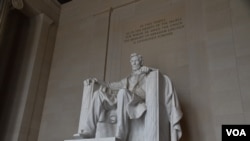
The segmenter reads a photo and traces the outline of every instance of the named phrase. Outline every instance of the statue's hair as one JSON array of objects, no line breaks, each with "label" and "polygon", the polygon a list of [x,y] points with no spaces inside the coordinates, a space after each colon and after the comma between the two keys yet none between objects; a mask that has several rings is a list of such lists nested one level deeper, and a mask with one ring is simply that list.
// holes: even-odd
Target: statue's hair
[{"label": "statue's hair", "polygon": [[130,56],[130,60],[132,57],[137,57],[139,60],[141,65],[143,65],[143,59],[142,55],[136,53],[132,53]]}]

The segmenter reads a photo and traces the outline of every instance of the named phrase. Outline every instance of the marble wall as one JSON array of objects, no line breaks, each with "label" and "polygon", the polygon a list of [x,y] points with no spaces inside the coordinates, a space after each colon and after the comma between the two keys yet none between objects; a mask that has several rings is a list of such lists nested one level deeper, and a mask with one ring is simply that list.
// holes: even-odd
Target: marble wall
[{"label": "marble wall", "polygon": [[[152,0],[111,0],[103,1],[97,0],[89,1],[75,0],[62,6],[58,32],[53,58],[39,135],[39,141],[49,141],[69,139],[77,132],[81,103],[83,80],[89,77],[95,77],[109,81],[116,81],[126,76],[130,71],[128,59],[130,53],[135,52],[143,54],[145,65],[159,69],[171,78],[176,88],[184,113],[184,117],[182,121],[183,133],[182,141],[221,141],[221,124],[249,124],[250,114],[249,107],[250,99],[249,95],[250,83],[250,40],[250,2],[246,0]],[[164,22],[170,23],[163,29]],[[156,33],[148,29],[155,28]]]}]

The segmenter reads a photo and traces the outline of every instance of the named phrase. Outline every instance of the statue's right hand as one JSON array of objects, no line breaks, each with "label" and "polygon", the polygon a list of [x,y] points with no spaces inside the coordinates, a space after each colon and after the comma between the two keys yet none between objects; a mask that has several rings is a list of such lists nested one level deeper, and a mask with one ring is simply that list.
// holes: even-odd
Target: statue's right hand
[{"label": "statue's right hand", "polygon": [[97,81],[97,79],[95,78],[89,78],[85,80],[84,81],[85,86],[86,85],[90,85],[92,83],[96,83]]},{"label": "statue's right hand", "polygon": [[88,79],[84,80],[84,85],[90,85],[91,81],[91,79]]}]

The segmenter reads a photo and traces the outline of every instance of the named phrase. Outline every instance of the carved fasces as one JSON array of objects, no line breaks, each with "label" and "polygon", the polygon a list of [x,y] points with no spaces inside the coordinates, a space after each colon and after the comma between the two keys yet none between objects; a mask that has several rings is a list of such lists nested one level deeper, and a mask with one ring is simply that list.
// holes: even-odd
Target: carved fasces
[{"label": "carved fasces", "polygon": [[[83,81],[84,86],[83,90],[82,103],[80,115],[79,126],[78,130],[78,134],[81,133],[85,122],[86,122],[87,118],[86,112],[87,113],[88,113],[93,95],[95,83],[96,82],[91,79],[87,79]],[[77,136],[77,135],[73,135],[76,136]]]},{"label": "carved fasces", "polygon": [[147,141],[159,141],[159,102],[159,93],[158,84],[159,80],[158,79],[159,75],[159,71],[153,71],[148,75],[146,85],[146,100],[147,110],[145,118],[144,127],[145,125],[144,132],[144,140]]}]

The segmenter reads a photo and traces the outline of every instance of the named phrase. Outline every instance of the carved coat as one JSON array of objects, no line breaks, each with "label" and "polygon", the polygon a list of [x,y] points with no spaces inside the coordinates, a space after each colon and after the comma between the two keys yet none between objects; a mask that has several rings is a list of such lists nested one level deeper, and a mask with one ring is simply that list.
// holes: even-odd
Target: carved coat
[{"label": "carved coat", "polygon": [[[121,89],[125,89],[129,90],[129,99],[130,99],[126,109],[130,119],[136,119],[140,118],[142,114],[146,111],[145,98],[145,83],[146,75],[145,73],[141,73],[133,76],[131,75],[125,78],[118,82],[113,82],[108,84],[108,86],[111,90],[115,90],[117,91]],[[103,95],[104,99],[103,104],[104,102],[104,107],[108,107],[117,103],[116,96],[116,95],[109,91],[108,93],[106,89],[105,88],[105,92],[100,93]]]}]

